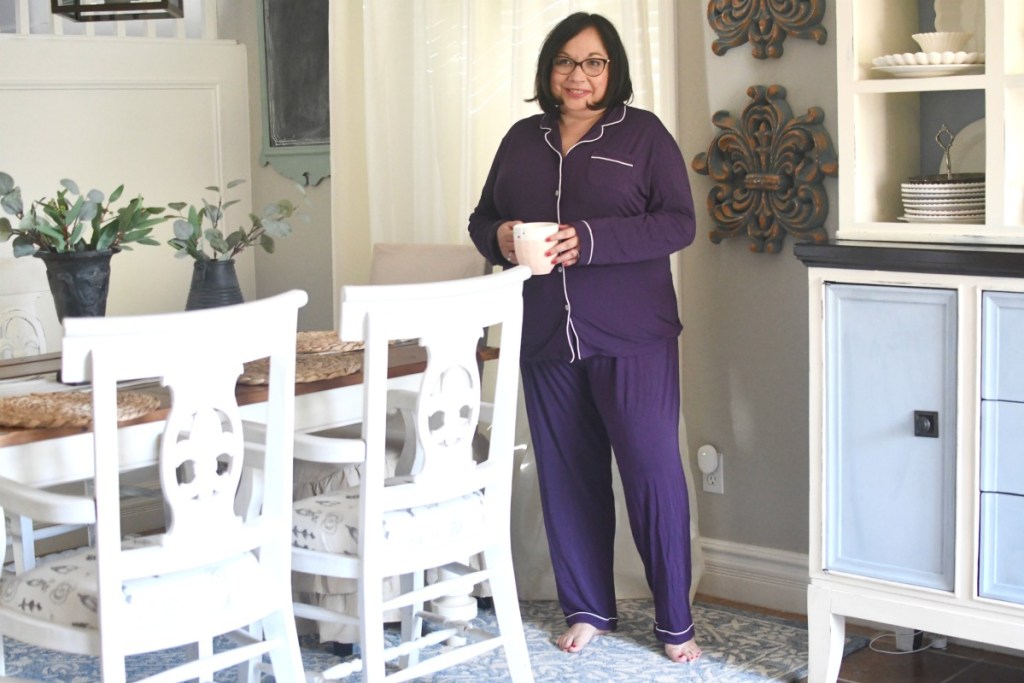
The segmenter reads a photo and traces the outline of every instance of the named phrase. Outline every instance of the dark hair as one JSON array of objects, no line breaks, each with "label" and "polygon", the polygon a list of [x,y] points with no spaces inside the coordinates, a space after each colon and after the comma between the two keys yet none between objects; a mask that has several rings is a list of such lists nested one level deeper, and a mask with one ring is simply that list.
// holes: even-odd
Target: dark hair
[{"label": "dark hair", "polygon": [[614,105],[627,103],[632,99],[633,91],[626,52],[618,33],[613,24],[602,15],[577,12],[566,17],[550,31],[541,47],[538,57],[534,96],[528,102],[537,101],[544,112],[552,113],[558,110],[559,103],[552,94],[550,83],[554,59],[567,42],[587,28],[594,28],[598,33],[609,58],[607,90],[603,99],[590,105],[591,109],[599,110]]}]

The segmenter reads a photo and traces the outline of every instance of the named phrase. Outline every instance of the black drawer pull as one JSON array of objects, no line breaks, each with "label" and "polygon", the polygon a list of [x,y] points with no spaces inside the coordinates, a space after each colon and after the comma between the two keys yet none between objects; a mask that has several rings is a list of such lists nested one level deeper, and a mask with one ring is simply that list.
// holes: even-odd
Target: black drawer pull
[{"label": "black drawer pull", "polygon": [[914,411],[914,435],[916,436],[937,438],[939,436],[938,421],[938,413],[935,411]]}]

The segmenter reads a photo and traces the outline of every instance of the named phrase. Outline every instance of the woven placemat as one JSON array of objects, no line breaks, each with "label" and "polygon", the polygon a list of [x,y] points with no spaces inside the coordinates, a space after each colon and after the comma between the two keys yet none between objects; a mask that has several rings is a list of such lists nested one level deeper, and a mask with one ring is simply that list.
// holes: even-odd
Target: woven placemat
[{"label": "woven placemat", "polygon": [[[24,395],[0,397],[0,426],[24,428],[71,427],[87,427],[91,425],[92,418],[91,391],[35,393]],[[118,420],[123,421],[142,416],[159,408],[161,402],[156,396],[130,391],[121,391],[117,395]]]},{"label": "woven placemat", "polygon": [[[300,383],[311,382],[345,376],[359,371],[362,366],[362,359],[361,354],[342,353],[326,353],[322,354],[301,354],[296,357],[296,382]],[[269,382],[269,363],[267,359],[262,359],[245,364],[243,373],[239,378],[238,383],[252,385],[263,385]]]},{"label": "woven placemat", "polygon": [[337,331],[299,331],[297,335],[297,353],[301,354],[312,353],[340,353],[356,351],[363,348],[363,342],[344,342],[339,339]]}]

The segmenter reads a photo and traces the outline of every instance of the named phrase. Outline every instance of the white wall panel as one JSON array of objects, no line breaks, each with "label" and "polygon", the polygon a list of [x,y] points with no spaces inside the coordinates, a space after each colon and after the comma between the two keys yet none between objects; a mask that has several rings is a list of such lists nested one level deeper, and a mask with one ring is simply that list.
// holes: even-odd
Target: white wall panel
[{"label": "white wall panel", "polygon": [[[0,169],[11,174],[21,187],[25,200],[53,195],[61,178],[74,178],[85,191],[94,187],[108,193],[123,182],[126,198],[141,193],[150,204],[164,205],[173,201],[201,202],[207,185],[222,185],[233,178],[251,178],[245,47],[226,41],[116,41],[63,38],[25,37],[0,40],[0,103]],[[156,247],[140,247],[116,256],[112,263],[112,278],[108,314],[118,314],[182,310],[191,277],[191,260],[178,260],[169,246]],[[242,201],[229,211],[228,228],[246,222],[251,203],[248,183],[231,192]],[[243,294],[252,299],[255,292],[252,253],[238,261]],[[157,238],[163,243],[171,234],[170,221],[156,229]]]}]

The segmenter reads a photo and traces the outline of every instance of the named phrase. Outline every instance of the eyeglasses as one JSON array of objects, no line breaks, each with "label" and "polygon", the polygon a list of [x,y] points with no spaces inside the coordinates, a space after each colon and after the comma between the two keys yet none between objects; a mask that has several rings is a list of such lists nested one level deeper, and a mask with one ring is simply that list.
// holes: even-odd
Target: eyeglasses
[{"label": "eyeglasses", "polygon": [[552,64],[554,72],[563,75],[569,75],[579,66],[585,75],[591,77],[595,77],[601,75],[604,71],[607,64],[612,60],[601,58],[588,58],[582,61],[576,61],[565,56],[559,56],[554,59]]}]

